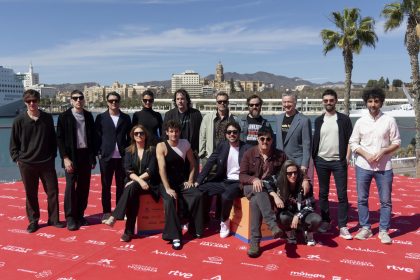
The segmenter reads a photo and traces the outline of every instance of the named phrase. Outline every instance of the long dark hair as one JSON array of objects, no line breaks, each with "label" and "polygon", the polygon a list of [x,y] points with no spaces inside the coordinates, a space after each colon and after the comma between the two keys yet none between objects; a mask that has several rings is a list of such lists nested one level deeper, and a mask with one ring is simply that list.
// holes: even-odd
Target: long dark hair
[{"label": "long dark hair", "polygon": [[280,171],[277,181],[277,192],[280,197],[283,201],[287,200],[289,196],[291,191],[288,179],[287,178],[287,168],[291,166],[295,166],[297,169],[297,174],[296,189],[292,192],[296,192],[300,190],[299,189],[302,183],[304,177],[302,172],[299,166],[292,160],[286,160],[283,165]]},{"label": "long dark hair", "polygon": [[134,126],[133,126],[130,132],[131,141],[130,145],[126,148],[126,150],[128,153],[135,154],[137,150],[136,141],[135,143],[134,137],[134,133],[135,129],[139,128],[143,130],[144,133],[145,131],[145,145],[144,149],[145,151],[149,149],[150,147],[149,138],[149,134],[147,130],[143,125],[139,124],[138,124]]}]

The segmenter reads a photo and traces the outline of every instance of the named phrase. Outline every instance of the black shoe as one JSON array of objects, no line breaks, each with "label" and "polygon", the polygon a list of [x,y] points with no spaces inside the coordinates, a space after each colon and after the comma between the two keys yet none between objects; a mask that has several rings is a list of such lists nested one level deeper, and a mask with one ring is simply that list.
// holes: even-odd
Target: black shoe
[{"label": "black shoe", "polygon": [[129,234],[125,233],[121,236],[120,241],[125,242],[130,242],[132,240],[132,236]]},{"label": "black shoe", "polygon": [[182,241],[177,239],[175,240],[173,240],[172,243],[172,249],[177,250],[181,250],[182,248]]},{"label": "black shoe", "polygon": [[274,226],[271,231],[272,231],[272,233],[273,239],[277,239],[279,238],[283,235],[283,231],[277,226]]},{"label": "black shoe", "polygon": [[33,233],[37,231],[39,228],[39,226],[37,222],[33,222],[29,224],[27,228],[27,232],[29,233]]},{"label": "black shoe", "polygon": [[260,248],[260,247],[259,243],[253,242],[251,242],[250,245],[250,247],[247,253],[249,257],[254,258],[255,258],[259,257],[261,253]]},{"label": "black shoe", "polygon": [[83,217],[79,219],[79,225],[82,226],[88,226],[89,224],[89,222]]},{"label": "black shoe", "polygon": [[78,225],[73,218],[68,218],[67,221],[67,229],[70,231],[74,231],[79,229],[79,226]]},{"label": "black shoe", "polygon": [[63,222],[59,221],[58,222],[52,223],[53,222],[48,222],[48,226],[53,226],[57,228],[64,228],[65,226],[65,224]]}]

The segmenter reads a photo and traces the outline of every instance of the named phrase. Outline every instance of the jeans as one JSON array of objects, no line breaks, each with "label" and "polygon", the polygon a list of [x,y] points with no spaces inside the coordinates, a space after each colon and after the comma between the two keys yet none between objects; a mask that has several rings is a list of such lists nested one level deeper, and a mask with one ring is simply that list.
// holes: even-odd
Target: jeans
[{"label": "jeans", "polygon": [[391,197],[393,177],[393,170],[381,171],[376,171],[366,170],[357,166],[356,167],[356,178],[358,198],[358,207],[359,223],[361,227],[370,229],[371,226],[369,222],[369,210],[368,205],[370,185],[373,177],[375,179],[379,195],[380,205],[380,212],[379,231],[387,231],[390,227],[390,222],[392,207]]},{"label": "jeans", "polygon": [[326,161],[320,157],[316,157],[315,161],[315,165],[318,176],[319,184],[319,204],[321,212],[321,216],[323,221],[330,222],[329,202],[328,199],[330,187],[330,181],[331,173],[333,174],[337,192],[338,202],[338,226],[339,228],[347,226],[348,214],[347,179],[347,163],[345,160],[341,161]]}]

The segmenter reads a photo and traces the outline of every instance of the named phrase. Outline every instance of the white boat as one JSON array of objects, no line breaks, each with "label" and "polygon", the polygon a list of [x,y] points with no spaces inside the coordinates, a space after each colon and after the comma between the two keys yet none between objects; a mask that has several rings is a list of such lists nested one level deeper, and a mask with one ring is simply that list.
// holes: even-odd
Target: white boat
[{"label": "white boat", "polygon": [[22,100],[22,96],[24,91],[24,87],[22,79],[11,69],[0,66],[0,117],[9,117],[14,116],[20,112],[25,106]]}]

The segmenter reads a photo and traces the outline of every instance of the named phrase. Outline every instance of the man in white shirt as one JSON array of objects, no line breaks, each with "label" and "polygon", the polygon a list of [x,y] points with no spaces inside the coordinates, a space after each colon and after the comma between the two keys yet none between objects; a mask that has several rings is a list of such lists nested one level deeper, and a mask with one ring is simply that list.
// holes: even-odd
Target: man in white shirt
[{"label": "man in white shirt", "polygon": [[356,155],[356,175],[358,198],[358,210],[360,229],[355,238],[361,240],[367,239],[372,236],[371,225],[369,222],[369,210],[368,205],[370,185],[373,177],[375,179],[379,194],[380,204],[379,238],[383,244],[391,244],[392,241],[388,234],[392,208],[391,196],[393,176],[393,172],[391,162],[392,153],[398,149],[401,143],[398,127],[394,118],[383,113],[380,111],[385,99],[385,95],[382,89],[376,88],[364,90],[363,99],[368,109],[368,114],[358,119],[354,127],[349,143],[352,150]]}]

